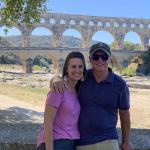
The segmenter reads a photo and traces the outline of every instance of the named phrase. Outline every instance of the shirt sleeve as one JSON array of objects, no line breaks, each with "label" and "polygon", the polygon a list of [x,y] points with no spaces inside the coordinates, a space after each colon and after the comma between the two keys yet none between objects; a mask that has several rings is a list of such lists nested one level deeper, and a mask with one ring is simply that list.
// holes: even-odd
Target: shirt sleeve
[{"label": "shirt sleeve", "polygon": [[50,91],[47,96],[46,103],[46,105],[56,107],[54,108],[58,108],[61,104],[63,100],[63,94],[62,94],[55,92]]},{"label": "shirt sleeve", "polygon": [[130,101],[129,90],[127,84],[125,84],[121,91],[119,99],[119,109],[128,110],[130,107]]}]

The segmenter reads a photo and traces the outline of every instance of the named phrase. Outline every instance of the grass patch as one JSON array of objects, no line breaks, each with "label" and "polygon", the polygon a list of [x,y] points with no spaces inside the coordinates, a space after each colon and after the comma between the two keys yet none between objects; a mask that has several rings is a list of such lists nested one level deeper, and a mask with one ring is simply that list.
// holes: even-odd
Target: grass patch
[{"label": "grass patch", "polygon": [[24,101],[30,103],[35,104],[39,103],[38,104],[44,103],[42,102],[45,101],[47,94],[47,93],[49,89],[43,88],[39,88],[25,87],[13,85],[4,84],[0,84],[0,94],[10,97],[14,98],[18,100]]},{"label": "grass patch", "polygon": [[128,67],[125,68],[121,71],[121,75],[129,76],[133,77],[131,76],[136,76],[136,72],[138,64],[136,63],[131,63]]},{"label": "grass patch", "polygon": [[3,71],[13,71],[11,70],[17,71],[15,70],[22,72],[23,70],[23,66],[22,65],[18,65],[8,64],[10,65],[4,64],[0,64],[0,70]]}]

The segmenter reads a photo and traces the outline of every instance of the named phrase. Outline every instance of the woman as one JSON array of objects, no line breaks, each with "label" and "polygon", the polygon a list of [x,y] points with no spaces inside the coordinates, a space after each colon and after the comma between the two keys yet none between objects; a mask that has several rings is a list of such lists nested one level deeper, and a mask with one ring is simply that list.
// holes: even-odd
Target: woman
[{"label": "woman", "polygon": [[76,92],[77,83],[85,77],[86,69],[84,56],[79,52],[71,52],[66,58],[63,70],[62,75],[63,78],[67,78],[67,87],[68,87],[62,94],[51,91],[49,91],[46,102],[44,116],[44,121],[43,128],[40,133],[38,139],[37,150],[75,150],[75,142],[74,144],[75,139],[79,139],[80,137],[77,124],[78,124],[78,119],[80,111],[80,107]]}]

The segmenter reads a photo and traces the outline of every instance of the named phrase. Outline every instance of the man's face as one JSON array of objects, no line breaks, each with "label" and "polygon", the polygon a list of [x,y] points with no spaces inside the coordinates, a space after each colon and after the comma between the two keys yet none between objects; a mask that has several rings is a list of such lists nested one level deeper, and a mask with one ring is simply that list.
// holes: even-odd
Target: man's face
[{"label": "man's face", "polygon": [[91,62],[93,69],[93,70],[97,71],[101,71],[99,72],[103,71],[107,71],[108,69],[108,65],[109,57],[105,52],[101,51],[97,51],[97,52],[93,54],[90,58],[90,62]]}]

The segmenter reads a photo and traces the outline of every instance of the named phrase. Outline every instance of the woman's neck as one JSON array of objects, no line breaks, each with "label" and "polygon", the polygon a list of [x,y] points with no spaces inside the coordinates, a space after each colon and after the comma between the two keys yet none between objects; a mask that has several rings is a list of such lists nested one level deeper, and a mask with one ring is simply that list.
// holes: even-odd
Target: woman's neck
[{"label": "woman's neck", "polygon": [[77,83],[77,81],[74,81],[70,79],[69,78],[67,82],[70,89],[74,90]]}]

